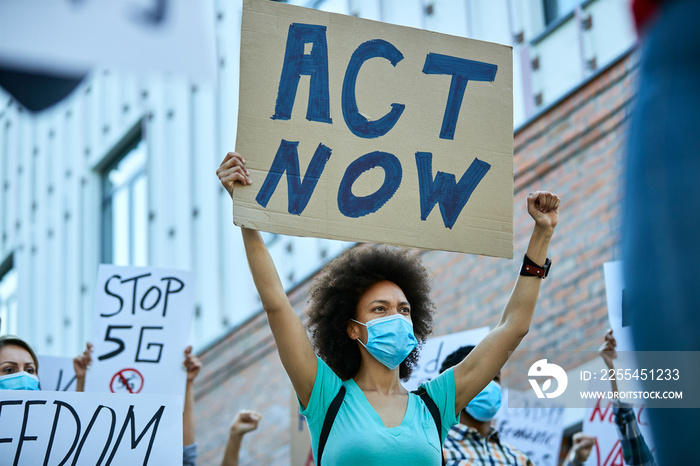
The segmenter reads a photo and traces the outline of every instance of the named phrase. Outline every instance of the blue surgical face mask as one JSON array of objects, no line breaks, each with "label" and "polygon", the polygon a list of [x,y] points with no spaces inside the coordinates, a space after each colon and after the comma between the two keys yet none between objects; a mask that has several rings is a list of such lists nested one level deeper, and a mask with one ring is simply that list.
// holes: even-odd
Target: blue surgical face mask
[{"label": "blue surgical face mask", "polygon": [[493,419],[501,406],[502,396],[502,391],[500,386],[496,381],[491,381],[480,393],[469,402],[465,410],[469,415],[478,421],[485,422]]},{"label": "blue surgical face mask", "polygon": [[0,376],[0,390],[39,390],[39,380],[37,376],[23,371]]},{"label": "blue surgical face mask", "polygon": [[399,366],[413,350],[418,344],[413,332],[413,327],[410,321],[406,318],[398,314],[371,320],[365,324],[352,319],[356,323],[366,326],[368,334],[367,345],[358,340],[367,350],[372,356],[388,368],[392,370]]}]

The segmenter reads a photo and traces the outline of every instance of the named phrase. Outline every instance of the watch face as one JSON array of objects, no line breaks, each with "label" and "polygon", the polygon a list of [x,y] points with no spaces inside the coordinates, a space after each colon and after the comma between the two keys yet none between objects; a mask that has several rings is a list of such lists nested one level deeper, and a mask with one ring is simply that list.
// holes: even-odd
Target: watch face
[{"label": "watch face", "polygon": [[544,270],[544,274],[543,278],[547,277],[548,274],[551,266],[551,260],[548,258],[547,258],[543,268]]}]

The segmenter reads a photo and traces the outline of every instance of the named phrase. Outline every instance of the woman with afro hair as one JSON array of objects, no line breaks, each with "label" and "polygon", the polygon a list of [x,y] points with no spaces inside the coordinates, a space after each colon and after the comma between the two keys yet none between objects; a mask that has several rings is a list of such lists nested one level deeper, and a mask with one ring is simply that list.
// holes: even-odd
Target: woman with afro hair
[{"label": "woman with afro hair", "polygon": [[[547,249],[558,220],[559,199],[555,194],[539,191],[528,195],[528,211],[535,223],[523,267],[498,324],[463,361],[422,386],[439,413],[433,416],[423,397],[406,391],[399,381],[410,375],[418,357],[418,348],[432,331],[434,305],[429,296],[430,286],[427,272],[415,253],[394,247],[361,245],[347,250],[323,269],[310,291],[310,339],[302,322],[290,304],[265,244],[257,231],[241,227],[248,263],[283,364],[297,395],[301,413],[307,418],[316,464],[331,465],[385,466],[390,465],[439,465],[442,461],[442,442],[464,407],[491,382],[528,331],[543,278],[548,268]],[[245,187],[251,184],[243,156],[229,151],[217,171],[221,183],[231,195],[236,181]],[[335,418],[324,428],[327,411],[336,409]],[[334,401],[340,399],[340,405],[330,408]]]}]

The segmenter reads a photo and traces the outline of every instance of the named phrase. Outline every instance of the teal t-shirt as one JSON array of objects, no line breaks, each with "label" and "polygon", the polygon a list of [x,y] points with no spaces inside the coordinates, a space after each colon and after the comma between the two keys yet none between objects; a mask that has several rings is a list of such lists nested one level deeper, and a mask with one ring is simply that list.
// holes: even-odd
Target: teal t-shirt
[{"label": "teal t-shirt", "polygon": [[459,422],[454,410],[455,402],[455,383],[452,368],[446,371],[435,379],[423,384],[440,411],[442,423],[442,432],[439,438],[434,420],[429,410],[418,395],[410,393],[406,413],[400,425],[392,428],[386,428],[378,414],[367,400],[363,392],[352,379],[344,382],[334,373],[322,359],[318,358],[318,369],[310,400],[306,409],[299,411],[306,417],[310,432],[313,451],[316,458],[320,434],[327,410],[342,385],[346,387],[346,394],[334,422],[323,453],[322,465],[403,466],[441,465],[442,457],[441,445],[451,426]]}]

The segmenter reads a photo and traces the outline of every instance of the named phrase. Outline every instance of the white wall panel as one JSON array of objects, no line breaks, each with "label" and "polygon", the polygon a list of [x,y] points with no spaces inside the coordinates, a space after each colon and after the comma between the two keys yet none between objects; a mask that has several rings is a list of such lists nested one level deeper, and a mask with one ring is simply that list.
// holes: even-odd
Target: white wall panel
[{"label": "white wall panel", "polygon": [[468,11],[469,1],[441,0],[436,0],[432,2],[425,2],[426,6],[432,3],[432,14],[426,16],[425,23],[426,29],[447,34],[466,37],[472,37],[468,32],[469,11]]},{"label": "white wall panel", "polygon": [[584,10],[585,15],[591,14],[593,19],[591,29],[589,33],[593,57],[595,56],[599,66],[609,62],[619,56],[636,43],[636,34],[634,24],[630,15],[630,5],[626,2],[622,2],[615,0],[605,0],[592,3]]},{"label": "white wall panel", "polygon": [[584,79],[585,73],[582,64],[581,50],[579,44],[579,29],[574,17],[551,32],[550,36],[534,45],[531,50],[531,58],[539,57],[539,69],[533,72],[533,87],[536,93],[541,92],[544,104],[550,103],[561,97]]},{"label": "white wall panel", "polygon": [[[18,222],[17,243],[12,245],[14,266],[17,270],[17,285],[18,321],[15,326],[20,330],[29,331],[33,311],[30,300],[33,293],[29,282],[30,264],[29,258],[30,238],[30,222],[32,195],[31,178],[31,143],[30,132],[31,128],[23,114],[18,113],[14,106],[13,124],[17,127],[18,142],[17,146],[20,159],[17,175],[18,179],[16,195]],[[34,335],[30,334],[27,338],[31,337],[33,342]]]},{"label": "white wall panel", "polygon": [[47,145],[49,149],[49,177],[47,190],[50,221],[49,229],[47,233],[52,271],[65,271],[61,273],[52,272],[51,283],[52,289],[50,293],[52,300],[51,317],[51,351],[56,352],[64,352],[65,326],[67,319],[66,299],[67,277],[65,270],[67,258],[66,254],[65,241],[66,236],[64,215],[65,211],[65,196],[68,189],[65,177],[65,168],[71,155],[65,149],[66,134],[71,130],[65,124],[65,112],[61,110],[62,105],[52,114],[48,135]]},{"label": "white wall panel", "polygon": [[167,204],[169,221],[168,239],[174,250],[171,266],[178,269],[192,270],[191,232],[192,228],[192,192],[193,186],[192,179],[193,175],[190,170],[190,160],[196,155],[191,152],[191,118],[191,90],[188,83],[178,83],[170,87],[169,104],[166,122],[166,137],[168,144],[166,156],[170,173],[171,196]]},{"label": "white wall panel", "polygon": [[0,179],[0,262],[5,260],[12,251],[11,245],[15,244],[17,231],[15,224],[18,215],[17,208],[18,204],[15,200],[19,182],[17,173],[19,156],[19,126],[14,116],[14,108],[6,108],[4,112],[6,117],[0,121],[0,131],[2,135],[0,141]]},{"label": "white wall panel", "polygon": [[192,188],[193,208],[198,213],[192,217],[191,249],[193,269],[198,271],[195,283],[195,307],[197,311],[193,326],[193,335],[199,335],[202,339],[207,340],[216,336],[219,311],[222,307],[220,301],[220,289],[221,283],[219,271],[220,257],[220,242],[218,225],[225,225],[224,221],[220,220],[218,208],[219,189],[215,173],[221,155],[217,152],[218,145],[216,139],[216,99],[210,86],[196,87],[192,93],[191,120],[192,136],[190,140],[190,170],[192,174]]},{"label": "white wall panel", "polygon": [[477,1],[471,1],[471,11],[473,15],[473,23],[474,25],[472,38],[485,41],[508,45],[512,45],[513,37],[508,18],[508,5],[506,0],[491,0],[487,2]]},{"label": "white wall panel", "polygon": [[64,339],[61,352],[66,355],[75,352],[75,347],[83,343],[82,337],[78,323],[81,321],[80,304],[80,268],[78,259],[81,255],[81,238],[79,226],[81,162],[83,158],[82,145],[82,126],[78,124],[82,117],[82,108],[78,105],[73,105],[65,113],[64,132],[64,149],[65,171],[63,175],[65,186],[65,194],[63,219],[65,232],[63,246],[64,252],[62,262],[65,272],[65,281],[63,311],[66,324],[63,329]]}]

